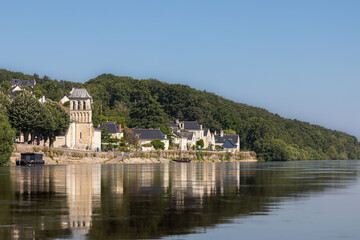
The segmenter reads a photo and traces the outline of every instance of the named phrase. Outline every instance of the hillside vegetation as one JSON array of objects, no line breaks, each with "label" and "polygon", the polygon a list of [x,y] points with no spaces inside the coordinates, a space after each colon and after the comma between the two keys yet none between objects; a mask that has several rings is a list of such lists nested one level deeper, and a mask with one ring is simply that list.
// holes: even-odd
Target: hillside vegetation
[{"label": "hillside vegetation", "polygon": [[181,120],[198,120],[199,123],[213,131],[223,129],[230,133],[238,133],[241,138],[241,148],[256,151],[260,159],[267,160],[336,159],[360,159],[360,145],[356,138],[346,133],[327,129],[323,127],[305,122],[283,118],[264,109],[250,106],[232,101],[211,93],[194,89],[186,85],[165,83],[154,79],[139,80],[128,77],[120,77],[109,74],[103,74],[84,83],[78,83],[52,80],[46,76],[40,78],[37,74],[31,75],[4,70],[0,70],[0,83],[2,87],[2,91],[6,92],[11,85],[9,81],[13,78],[24,79],[36,79],[37,83],[34,89],[34,94],[39,98],[43,95],[53,100],[57,101],[74,87],[85,87],[94,99],[93,111],[93,121],[95,125],[107,120],[121,123],[131,127],[152,128],[165,127],[169,121],[177,118]]}]

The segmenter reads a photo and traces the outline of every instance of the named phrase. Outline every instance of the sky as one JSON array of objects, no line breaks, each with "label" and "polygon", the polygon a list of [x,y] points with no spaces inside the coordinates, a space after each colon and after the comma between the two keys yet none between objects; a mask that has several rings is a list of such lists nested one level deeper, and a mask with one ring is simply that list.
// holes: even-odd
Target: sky
[{"label": "sky", "polygon": [[248,1],[174,0],[90,1],[47,0],[43,1],[6,1],[1,1],[0,14],[0,68],[32,74],[47,75],[54,79],[83,82],[104,73],[143,79],[154,78],[164,82],[186,84],[197,89],[212,92],[235,101],[263,108],[287,118],[297,119],[348,133],[360,138],[360,102],[358,94],[360,87],[360,0],[330,0],[256,0]]}]

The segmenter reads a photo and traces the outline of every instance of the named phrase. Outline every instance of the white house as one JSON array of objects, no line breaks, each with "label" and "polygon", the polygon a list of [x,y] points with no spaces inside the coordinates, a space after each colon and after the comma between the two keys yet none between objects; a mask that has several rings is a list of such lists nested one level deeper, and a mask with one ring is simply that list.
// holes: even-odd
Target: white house
[{"label": "white house", "polygon": [[140,146],[143,145],[151,143],[151,141],[158,139],[165,144],[164,145],[164,146],[166,150],[168,149],[169,145],[169,139],[167,139],[166,135],[165,135],[158,129],[131,129],[136,136],[137,136],[139,140]]}]

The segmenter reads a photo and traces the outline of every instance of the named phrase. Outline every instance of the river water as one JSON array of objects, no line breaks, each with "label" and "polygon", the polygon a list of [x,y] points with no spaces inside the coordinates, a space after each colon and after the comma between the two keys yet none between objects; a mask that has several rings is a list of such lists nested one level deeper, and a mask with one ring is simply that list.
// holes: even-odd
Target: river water
[{"label": "river water", "polygon": [[0,239],[187,239],[351,239],[360,239],[360,184],[359,179],[360,161],[298,161],[292,162],[258,163],[184,163],[123,165],[83,165],[24,167],[0,167]]}]

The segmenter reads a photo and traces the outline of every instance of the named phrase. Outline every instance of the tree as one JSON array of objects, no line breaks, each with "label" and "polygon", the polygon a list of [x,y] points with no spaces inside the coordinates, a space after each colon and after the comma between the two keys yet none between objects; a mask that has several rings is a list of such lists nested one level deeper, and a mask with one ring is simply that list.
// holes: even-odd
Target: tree
[{"label": "tree", "polygon": [[165,148],[165,144],[158,139],[154,139],[156,140],[151,141],[151,143],[155,150],[161,149],[162,150],[166,149]]},{"label": "tree", "polygon": [[4,165],[8,163],[12,154],[13,150],[13,145],[15,134],[13,130],[12,129],[7,117],[4,115],[0,114],[0,165]]},{"label": "tree", "polygon": [[202,147],[204,147],[204,143],[203,139],[199,139],[201,140],[196,141],[196,147],[204,148]]},{"label": "tree", "polygon": [[105,126],[101,131],[101,140],[104,142],[108,139],[110,138],[110,134],[109,134],[107,126]]},{"label": "tree", "polygon": [[130,112],[131,124],[133,127],[144,128],[159,128],[163,125],[168,124],[167,118],[159,103],[152,97],[148,91],[145,92],[140,100],[136,102]]},{"label": "tree", "polygon": [[0,114],[2,114],[6,115],[8,112],[9,106],[10,108],[10,101],[8,97],[2,92],[0,90]]},{"label": "tree", "polygon": [[125,142],[129,144],[130,145],[137,147],[138,141],[139,140],[137,135],[129,128],[125,127],[124,130],[124,138]]},{"label": "tree", "polygon": [[269,139],[258,139],[254,144],[254,149],[258,155],[259,159],[267,161],[287,161],[291,160],[291,154],[289,146],[282,140],[280,139],[271,140]]},{"label": "tree", "polygon": [[28,134],[35,131],[35,127],[40,120],[41,122],[41,112],[38,110],[41,108],[41,104],[36,100],[30,92],[25,91],[18,94],[18,95],[12,102],[9,109],[9,119],[13,128],[19,129],[20,131],[24,133],[25,141],[28,141]]},{"label": "tree", "polygon": [[53,140],[54,142],[56,136],[59,135],[56,131],[58,126],[58,119],[53,115],[52,114],[50,110],[43,105],[41,104],[36,104],[33,110],[39,113],[39,116],[33,127],[33,131],[31,133],[31,143],[33,143],[35,139],[36,136],[38,140],[42,137],[44,137],[45,141],[46,141],[48,137],[50,140],[50,146],[52,146]]},{"label": "tree", "polygon": [[254,143],[258,140],[267,139],[265,140],[273,139],[274,137],[274,129],[271,122],[264,120],[266,119],[255,117],[253,117],[248,120],[244,130],[243,133],[242,139],[244,140],[244,147],[246,148],[253,149],[254,147]]},{"label": "tree", "polygon": [[70,119],[69,115],[65,110],[59,103],[49,100],[48,101],[44,103],[44,107],[49,110],[51,114],[53,117],[54,125],[53,129],[48,129],[50,130],[47,135],[49,138],[50,142],[50,146],[52,146],[53,142],[54,142],[55,138],[61,134],[66,132],[70,124]]}]

